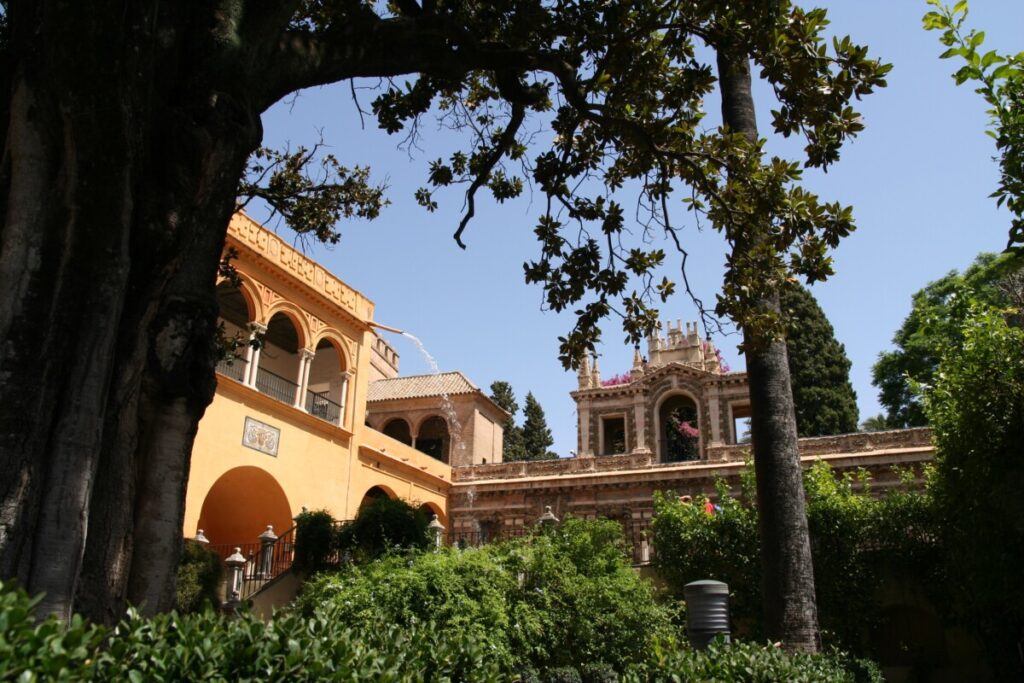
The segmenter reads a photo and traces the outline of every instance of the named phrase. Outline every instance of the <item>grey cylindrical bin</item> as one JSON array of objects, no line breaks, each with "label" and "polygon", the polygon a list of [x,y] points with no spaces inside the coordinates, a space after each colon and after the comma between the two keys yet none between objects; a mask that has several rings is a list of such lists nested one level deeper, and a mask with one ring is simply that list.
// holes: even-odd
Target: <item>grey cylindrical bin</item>
[{"label": "grey cylindrical bin", "polygon": [[692,645],[699,650],[705,648],[715,636],[721,634],[728,643],[730,634],[728,606],[728,585],[722,582],[711,580],[699,580],[684,585],[684,596],[686,604],[687,624],[687,633]]}]

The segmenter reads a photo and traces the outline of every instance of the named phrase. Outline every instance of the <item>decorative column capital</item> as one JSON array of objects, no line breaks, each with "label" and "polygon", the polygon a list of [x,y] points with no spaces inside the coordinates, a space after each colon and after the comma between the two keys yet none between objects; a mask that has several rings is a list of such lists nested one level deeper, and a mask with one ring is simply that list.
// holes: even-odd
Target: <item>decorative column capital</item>
[{"label": "decorative column capital", "polygon": [[299,351],[300,360],[301,359],[308,362],[312,360],[316,356],[315,351],[307,348],[302,348]]},{"label": "decorative column capital", "polygon": [[266,324],[260,322],[254,321],[249,322],[249,330],[254,334],[265,334],[268,328]]}]

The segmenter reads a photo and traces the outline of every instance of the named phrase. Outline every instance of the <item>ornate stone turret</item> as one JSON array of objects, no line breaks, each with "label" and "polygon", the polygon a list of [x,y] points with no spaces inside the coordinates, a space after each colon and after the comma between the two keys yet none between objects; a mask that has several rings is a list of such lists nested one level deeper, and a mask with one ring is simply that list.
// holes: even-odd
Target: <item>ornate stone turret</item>
[{"label": "ornate stone turret", "polygon": [[595,353],[593,360],[593,368],[591,374],[591,382],[590,386],[593,388],[599,388],[601,385],[601,380],[599,363],[598,358]]},{"label": "ornate stone turret", "polygon": [[674,326],[670,320],[667,324],[667,332],[664,338],[660,336],[661,327],[660,322],[656,332],[649,337],[648,344],[650,358],[649,367],[653,368],[674,362],[678,362],[710,372],[722,373],[716,350],[710,339],[704,340],[700,338],[698,322],[687,322],[684,327],[683,322],[677,320]]},{"label": "ornate stone turret", "polygon": [[578,371],[578,385],[579,389],[588,389],[591,385],[591,372],[589,355],[585,354],[580,363]]},{"label": "ornate stone turret", "polygon": [[645,370],[643,359],[641,355],[639,345],[637,345],[634,350],[633,364],[630,373],[631,379],[635,380],[643,375]]}]

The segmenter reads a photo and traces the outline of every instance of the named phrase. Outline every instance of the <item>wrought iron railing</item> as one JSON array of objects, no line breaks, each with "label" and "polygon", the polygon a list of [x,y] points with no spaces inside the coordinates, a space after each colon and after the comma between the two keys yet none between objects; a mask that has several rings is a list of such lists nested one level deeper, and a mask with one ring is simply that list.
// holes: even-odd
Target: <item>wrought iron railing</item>
[{"label": "wrought iron railing", "polygon": [[307,389],[307,393],[305,406],[308,413],[314,416],[335,424],[339,424],[341,405],[327,397],[327,392],[322,392],[318,393]]},{"label": "wrought iron railing", "polygon": [[[237,550],[247,560],[242,570],[239,600],[247,600],[268,583],[290,569],[294,561],[295,539],[295,526],[280,535],[273,543],[266,546],[260,542],[211,545],[210,548],[225,560]],[[226,573],[230,584],[230,568]]]},{"label": "wrought iron railing", "polygon": [[298,384],[279,376],[261,367],[257,369],[256,389],[265,394],[277,400],[290,405],[294,404]]},{"label": "wrought iron railing", "polygon": [[218,362],[216,366],[216,372],[239,382],[243,382],[248,368],[246,359],[235,357],[233,358],[223,359]]}]

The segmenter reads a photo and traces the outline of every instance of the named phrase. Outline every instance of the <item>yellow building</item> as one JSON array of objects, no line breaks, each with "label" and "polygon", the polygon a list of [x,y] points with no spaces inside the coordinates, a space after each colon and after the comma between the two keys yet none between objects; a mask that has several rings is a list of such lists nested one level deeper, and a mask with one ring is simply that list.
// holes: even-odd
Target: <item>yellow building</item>
[{"label": "yellow building", "polygon": [[[419,406],[417,428],[429,430],[430,439],[420,436],[431,456],[413,447],[413,439],[395,439],[368,426],[367,403],[371,381],[390,382],[389,419],[403,399],[401,381],[395,385],[399,356],[375,331],[372,302],[243,214],[237,214],[228,228],[227,250],[234,250],[238,283],[224,280],[217,286],[221,317],[226,337],[260,338],[260,345],[240,345],[237,358],[218,365],[218,390],[197,431],[187,494],[184,534],[192,537],[200,528],[213,545],[252,543],[269,524],[278,534],[289,529],[301,508],[326,509],[337,519],[352,519],[365,498],[384,495],[415,502],[447,523],[446,501],[451,480],[451,420],[440,411],[436,399],[432,411]],[[503,412],[459,374],[473,405],[457,400],[459,415],[468,415],[468,427],[488,432],[478,438],[488,449],[476,462],[500,459]],[[422,381],[412,383],[422,396],[431,394]]]}]

